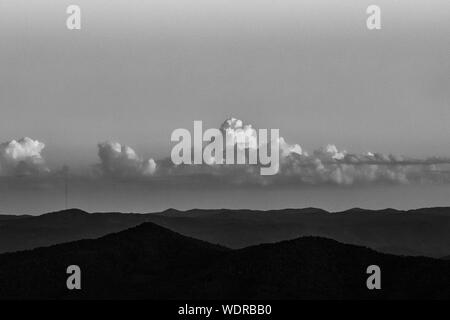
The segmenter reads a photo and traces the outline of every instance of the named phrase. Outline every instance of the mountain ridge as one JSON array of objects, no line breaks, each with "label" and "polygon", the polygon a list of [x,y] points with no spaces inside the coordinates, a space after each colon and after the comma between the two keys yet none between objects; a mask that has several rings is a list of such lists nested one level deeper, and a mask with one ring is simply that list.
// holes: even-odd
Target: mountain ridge
[{"label": "mountain ridge", "polygon": [[450,253],[450,207],[434,207],[404,211],[388,209],[374,210],[354,209],[331,213],[321,209],[313,208],[262,211],[256,210],[236,210],[220,209],[216,210],[196,209],[185,211],[170,209],[162,212],[145,214],[110,212],[89,213],[78,209],[72,209],[35,216],[29,216],[0,220],[0,252],[11,252],[82,239],[94,239],[110,233],[121,231],[145,222],[152,222],[187,236],[236,249],[258,244],[292,239],[302,236],[319,236],[334,239],[343,243],[366,246],[382,252],[400,255],[428,256],[438,258],[446,256]]},{"label": "mountain ridge", "polygon": [[[431,258],[417,257],[401,257],[380,253],[368,248],[341,243],[334,240],[318,237],[305,237],[233,250],[182,235],[150,222],[95,239],[83,240],[25,251],[0,254],[0,299],[198,299],[418,299],[441,299],[450,297],[450,262]],[[366,267],[372,264],[379,265],[382,271],[382,290],[366,290]],[[82,273],[82,290],[69,291],[66,287],[66,267],[73,264],[80,266]]]}]

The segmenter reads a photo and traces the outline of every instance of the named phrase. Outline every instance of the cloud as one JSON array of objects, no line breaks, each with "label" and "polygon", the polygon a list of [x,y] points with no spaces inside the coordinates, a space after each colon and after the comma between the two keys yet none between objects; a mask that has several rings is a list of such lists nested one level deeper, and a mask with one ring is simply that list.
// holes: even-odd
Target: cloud
[{"label": "cloud", "polygon": [[[98,143],[98,155],[101,162],[95,167],[101,176],[135,179],[143,178],[156,181],[197,181],[214,184],[228,183],[235,184],[280,185],[284,184],[305,185],[354,185],[383,183],[398,184],[425,183],[450,183],[450,159],[434,157],[419,159],[375,152],[353,153],[343,150],[332,144],[309,152],[297,144],[288,143],[284,137],[279,137],[278,142],[280,150],[280,164],[278,172],[271,176],[260,176],[260,164],[229,165],[216,163],[196,165],[174,165],[169,158],[159,160],[145,159],[137,154],[131,147],[115,142]],[[29,176],[46,174],[50,172],[42,155],[45,144],[27,137],[19,140],[8,141],[0,144],[0,176]],[[222,123],[220,131],[229,137],[228,143],[237,145],[243,136],[246,140],[245,149],[267,147],[258,145],[257,132],[253,126],[235,118],[231,118]]]},{"label": "cloud", "polygon": [[101,161],[100,165],[101,173],[107,176],[122,177],[136,177],[149,176],[153,175],[156,170],[156,163],[152,158],[145,160],[137,155],[133,149],[125,145],[122,145],[117,142],[104,142],[98,144],[98,155]]},{"label": "cloud", "polygon": [[368,152],[365,154],[354,154],[339,150],[335,145],[329,145],[313,152],[311,156],[304,156],[290,155],[283,160],[280,172],[281,179],[310,184],[323,184],[325,183],[343,185],[366,184],[381,182],[404,184],[423,182],[450,182],[449,167],[450,159],[443,158],[413,159],[399,156]]},{"label": "cloud", "polygon": [[327,146],[314,151],[314,156],[320,159],[333,160],[341,160],[345,157],[347,152],[345,151],[339,151],[337,147],[335,145],[329,144]]},{"label": "cloud", "polygon": [[[329,144],[310,153],[305,150],[298,144],[290,144],[281,136],[278,141],[280,150],[280,168],[277,174],[273,176],[260,176],[259,165],[222,165],[218,164],[189,166],[181,166],[173,170],[166,170],[167,175],[195,175],[206,174],[220,181],[226,181],[239,184],[246,183],[254,183],[264,185],[290,183],[312,185],[328,184],[345,185],[384,183],[392,183],[401,184],[431,182],[450,183],[450,159],[442,158],[414,159],[396,155],[388,155],[380,153],[368,152],[364,154],[355,154],[340,149],[335,145]],[[258,135],[253,126],[235,118],[231,118],[224,121],[220,128],[229,143],[239,146],[238,141],[246,141],[244,148],[249,149],[262,147],[257,140]]]},{"label": "cloud", "polygon": [[222,133],[225,140],[226,145],[236,145],[241,148],[250,148],[254,149],[258,148],[258,144],[257,133],[255,129],[249,124],[244,125],[243,121],[235,118],[229,118],[222,123],[220,130]]},{"label": "cloud", "polygon": [[[229,165],[216,163],[193,165],[183,164],[175,166],[169,158],[156,161],[152,159],[146,160],[136,154],[133,149],[117,142],[105,142],[98,145],[98,152],[101,162],[99,166],[103,175],[124,178],[146,178],[151,179],[157,177],[158,183],[166,180],[175,181],[199,181],[212,184],[228,183],[241,185],[245,184],[268,185],[294,184],[299,185],[355,185],[381,183],[398,184],[421,183],[425,182],[434,183],[450,183],[450,159],[442,158],[415,159],[401,156],[370,152],[358,154],[345,151],[332,144],[327,145],[311,152],[307,151],[298,144],[290,144],[282,136],[278,140],[280,151],[280,166],[277,174],[270,176],[260,176],[260,164]],[[220,130],[224,136],[228,138],[228,143],[239,147],[239,141],[246,141],[246,144],[240,146],[246,149],[265,147],[258,144],[257,133],[253,126],[235,118],[229,118],[221,125]]]},{"label": "cloud", "polygon": [[287,143],[283,137],[279,137],[279,143],[280,153],[281,157],[287,157],[292,154],[303,155],[307,156],[308,154],[304,152],[300,145],[296,144],[292,145]]},{"label": "cloud", "polygon": [[26,137],[19,140],[13,140],[0,144],[0,176],[11,176],[34,175],[50,172],[49,171],[41,154],[42,150],[45,148],[45,144],[37,140]]}]

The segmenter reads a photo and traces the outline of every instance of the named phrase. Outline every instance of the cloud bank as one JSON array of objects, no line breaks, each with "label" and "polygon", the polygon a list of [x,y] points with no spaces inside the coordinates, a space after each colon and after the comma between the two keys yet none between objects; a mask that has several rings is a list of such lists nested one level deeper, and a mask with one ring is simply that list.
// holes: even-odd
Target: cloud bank
[{"label": "cloud bank", "polygon": [[[244,165],[237,165],[231,166],[213,164],[208,166],[203,165],[195,166],[184,166],[168,172],[188,175],[201,174],[208,174],[215,178],[220,177],[220,181],[227,181],[240,184],[245,183],[253,183],[265,185],[289,183],[309,185],[331,184],[336,185],[347,185],[381,183],[389,183],[402,184],[431,182],[450,183],[450,159],[440,158],[415,159],[396,155],[368,152],[364,154],[350,153],[331,144],[313,151],[309,153],[298,144],[290,144],[281,136],[278,141],[280,149],[280,168],[277,174],[273,176],[259,176],[258,166]],[[239,147],[238,141],[246,141],[245,148],[259,148],[256,131],[253,126],[235,118],[230,118],[223,123],[220,128],[224,136],[232,138],[227,140]]]},{"label": "cloud bank", "polygon": [[[291,183],[313,185],[325,184],[344,185],[382,183],[392,183],[401,184],[431,182],[450,183],[450,158],[437,158],[417,159],[394,155],[368,152],[364,154],[350,153],[331,144],[310,153],[305,150],[298,144],[290,144],[281,136],[278,141],[280,148],[280,169],[274,177],[267,176],[261,177],[257,175],[258,170],[251,170],[244,168],[237,173],[234,181],[244,181],[268,184]],[[238,119],[232,118],[225,121],[221,127],[222,131],[229,136],[233,137],[236,145],[236,137],[241,134],[251,141],[256,139],[256,130],[251,126]]]},{"label": "cloud bank", "polygon": [[424,160],[412,159],[391,155],[386,155],[378,153],[354,154],[341,151],[334,145],[328,145],[327,147],[314,151],[311,156],[290,154],[282,160],[282,164],[279,176],[279,178],[289,181],[295,181],[308,184],[320,184],[325,183],[343,185],[351,185],[360,183],[365,184],[382,182],[406,184],[410,183],[435,182],[450,182],[449,167],[450,159],[429,158]]},{"label": "cloud bank", "polygon": [[[212,184],[230,183],[240,185],[250,184],[257,185],[280,185],[284,184],[303,185],[322,185],[326,184],[344,186],[381,183],[398,184],[425,183],[450,183],[450,159],[433,157],[422,159],[418,159],[395,155],[370,152],[362,154],[347,152],[332,144],[309,152],[297,144],[291,144],[281,136],[278,142],[280,150],[280,164],[278,172],[272,176],[260,176],[260,164],[227,165],[214,163],[195,165],[174,165],[170,158],[155,160],[151,158],[145,159],[130,147],[117,142],[103,142],[98,144],[99,163],[95,167],[96,177],[108,177],[133,180],[140,179],[155,183],[169,181],[177,183],[183,181],[199,181]],[[40,175],[50,172],[41,154],[46,145],[42,142],[28,138],[0,143],[0,176],[19,176]],[[239,147],[238,141],[246,141],[244,149],[259,148],[256,131],[253,126],[235,118],[229,118],[220,127],[220,131],[230,139],[223,139]]]}]

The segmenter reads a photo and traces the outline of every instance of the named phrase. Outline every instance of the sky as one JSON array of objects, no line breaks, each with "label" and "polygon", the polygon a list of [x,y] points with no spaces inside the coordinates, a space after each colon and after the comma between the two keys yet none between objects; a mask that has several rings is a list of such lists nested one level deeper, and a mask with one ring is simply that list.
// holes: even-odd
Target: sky
[{"label": "sky", "polygon": [[[398,174],[388,181],[402,200],[393,200],[379,185],[379,179],[362,191],[354,187],[361,179],[367,184],[366,173],[343,173],[351,176],[351,183],[322,186],[323,176],[311,186],[305,183],[267,188],[240,186],[241,200],[236,203],[218,200],[233,197],[228,184],[214,181],[217,191],[206,200],[198,198],[201,192],[165,183],[159,188],[157,183],[136,182],[135,176],[122,187],[120,201],[112,201],[118,183],[92,177],[95,166],[105,167],[104,159],[100,159],[98,143],[109,141],[128,146],[136,152],[138,161],[131,160],[132,166],[148,166],[147,159],[162,160],[168,157],[173,146],[169,137],[176,128],[192,128],[193,120],[203,120],[205,127],[219,127],[227,118],[235,117],[257,128],[280,128],[280,134],[291,145],[297,144],[311,155],[330,144],[349,154],[365,155],[369,152],[417,159],[450,158],[450,41],[450,2],[446,0],[417,1],[413,0],[381,1],[349,0],[292,1],[244,0],[168,0],[48,1],[0,0],[0,143],[10,147],[10,142],[29,136],[32,156],[27,155],[27,171],[33,172],[32,177],[11,177],[17,170],[15,162],[4,162],[0,180],[0,212],[53,210],[60,206],[59,183],[53,174],[67,164],[75,177],[71,194],[74,205],[94,210],[157,210],[165,207],[236,206],[261,208],[311,205],[333,209],[357,206],[376,207],[390,206],[402,208],[427,205],[447,205],[448,183],[417,171],[406,173],[407,181],[396,185]],[[370,31],[366,28],[366,9],[372,3],[381,7],[382,30]],[[75,3],[81,7],[81,30],[67,30],[66,25],[66,7]],[[415,183],[424,176],[433,186]],[[263,194],[273,202],[261,203],[257,198]],[[88,190],[98,190],[99,195],[90,200]],[[393,172],[382,172],[382,182]],[[322,161],[331,154],[313,156]]]}]

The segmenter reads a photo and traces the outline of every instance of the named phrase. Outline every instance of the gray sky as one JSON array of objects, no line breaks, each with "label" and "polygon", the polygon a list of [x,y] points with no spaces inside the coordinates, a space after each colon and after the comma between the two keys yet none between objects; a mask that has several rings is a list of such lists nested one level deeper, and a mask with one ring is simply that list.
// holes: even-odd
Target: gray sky
[{"label": "gray sky", "polygon": [[[421,157],[450,156],[450,41],[450,2],[446,0],[417,1],[413,0],[282,1],[254,0],[160,0],[48,1],[0,0],[0,142],[28,136],[47,144],[43,154],[51,167],[67,163],[73,167],[83,167],[98,162],[96,143],[106,140],[118,141],[132,147],[145,157],[164,158],[171,152],[170,134],[174,129],[184,127],[191,129],[193,120],[204,120],[205,126],[218,127],[227,117],[234,116],[260,128],[279,128],[282,137],[309,150],[331,143],[353,152],[373,151]],[[82,12],[82,28],[79,32],[66,30],[66,7],[70,4],[80,5]],[[367,31],[365,23],[368,4],[378,4],[382,11],[382,31]]]}]

